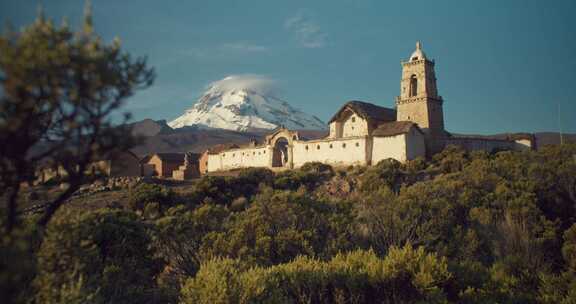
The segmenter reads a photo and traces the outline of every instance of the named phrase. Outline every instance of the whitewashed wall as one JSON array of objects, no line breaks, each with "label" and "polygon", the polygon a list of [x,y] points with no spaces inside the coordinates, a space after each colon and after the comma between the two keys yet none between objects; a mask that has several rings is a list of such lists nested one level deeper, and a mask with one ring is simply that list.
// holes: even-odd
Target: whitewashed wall
[{"label": "whitewashed wall", "polygon": [[529,150],[534,148],[533,143],[531,140],[527,139],[518,139],[520,140],[515,140],[515,149],[518,150]]},{"label": "whitewashed wall", "polygon": [[347,165],[362,165],[366,164],[366,148],[367,142],[366,137],[358,137],[354,138],[307,141],[298,141],[294,142],[293,153],[293,163],[295,168],[299,167],[308,162],[320,162],[332,165],[340,166]]},{"label": "whitewashed wall", "polygon": [[368,124],[366,120],[356,114],[357,113],[349,112],[352,114],[343,120],[342,125],[342,134],[341,132],[343,138],[358,136],[364,136],[368,135]]},{"label": "whitewashed wall", "polygon": [[372,164],[375,165],[380,161],[385,159],[392,158],[404,163],[407,159],[406,134],[400,134],[395,136],[379,137],[373,137]]},{"label": "whitewashed wall", "polygon": [[228,150],[217,154],[210,154],[208,157],[208,172],[221,171],[239,168],[254,167],[269,167],[271,163],[271,156],[272,150],[268,147],[257,147],[255,148],[248,148]]}]

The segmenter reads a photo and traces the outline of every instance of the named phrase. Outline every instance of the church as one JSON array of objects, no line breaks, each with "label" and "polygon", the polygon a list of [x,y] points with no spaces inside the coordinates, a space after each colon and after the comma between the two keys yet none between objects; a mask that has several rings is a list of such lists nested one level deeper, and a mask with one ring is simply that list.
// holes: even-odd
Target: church
[{"label": "church", "polygon": [[284,128],[278,128],[270,133],[261,144],[254,141],[245,146],[221,146],[207,150],[199,159],[200,172],[204,173],[250,167],[289,168],[297,168],[308,162],[322,162],[333,166],[372,165],[382,160],[391,158],[403,162],[420,157],[429,157],[441,151],[446,145],[458,145],[469,151],[476,150],[492,151],[499,150],[534,149],[534,137],[529,134],[515,134],[502,138],[471,136],[457,136],[445,131],[442,97],[438,94],[435,71],[435,62],[427,57],[423,51],[421,43],[417,42],[415,50],[407,60],[402,62],[402,75],[400,83],[400,94],[395,101],[395,109],[385,107],[362,101],[349,101],[338,110],[329,121],[329,133],[326,137],[318,139],[307,139],[297,131]]}]

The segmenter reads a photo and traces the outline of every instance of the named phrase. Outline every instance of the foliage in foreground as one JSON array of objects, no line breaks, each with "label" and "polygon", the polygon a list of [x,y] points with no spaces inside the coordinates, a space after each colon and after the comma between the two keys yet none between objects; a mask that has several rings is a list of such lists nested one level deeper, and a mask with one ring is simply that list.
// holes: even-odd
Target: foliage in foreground
[{"label": "foliage in foreground", "polygon": [[[104,209],[88,211],[69,206],[51,224],[41,240],[33,231],[2,239],[2,267],[13,273],[0,275],[3,290],[21,303],[34,296],[39,302],[122,302],[129,303],[164,302],[237,303],[241,302],[368,303],[376,301],[392,303],[573,303],[576,296],[576,144],[525,152],[469,153],[451,147],[429,161],[417,160],[403,164],[386,160],[374,166],[334,169],[312,164],[300,169],[276,174],[266,169],[246,169],[237,177],[204,177],[181,193],[164,186],[141,186],[132,190],[123,210]],[[343,188],[344,195],[332,195],[337,187]],[[29,265],[21,271],[17,265]]]},{"label": "foliage in foreground", "polygon": [[266,268],[259,267],[247,269],[243,269],[241,261],[217,258],[204,263],[195,278],[188,279],[183,287],[181,303],[365,303],[369,302],[386,303],[404,303],[422,301],[429,303],[441,303],[447,301],[444,289],[451,277],[447,269],[446,258],[439,258],[433,254],[426,254],[422,248],[414,249],[409,244],[403,248],[392,247],[384,258],[379,258],[374,252],[360,250],[344,254],[339,254],[325,262],[313,258],[301,256],[291,262]]}]

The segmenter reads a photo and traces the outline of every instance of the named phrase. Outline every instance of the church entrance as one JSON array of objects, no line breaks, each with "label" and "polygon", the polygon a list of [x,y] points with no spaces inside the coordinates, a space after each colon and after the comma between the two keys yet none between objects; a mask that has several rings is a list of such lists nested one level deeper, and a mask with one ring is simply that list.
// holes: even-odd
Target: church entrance
[{"label": "church entrance", "polygon": [[288,163],[289,158],[288,152],[289,154],[288,147],[289,144],[287,139],[283,137],[279,137],[276,141],[274,145],[272,161],[272,166],[275,167],[286,167]]}]

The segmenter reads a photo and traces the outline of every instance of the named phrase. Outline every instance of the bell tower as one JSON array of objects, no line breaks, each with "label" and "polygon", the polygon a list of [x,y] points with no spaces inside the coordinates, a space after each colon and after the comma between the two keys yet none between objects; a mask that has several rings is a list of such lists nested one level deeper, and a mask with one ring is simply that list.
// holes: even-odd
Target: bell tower
[{"label": "bell tower", "polygon": [[442,138],[444,134],[443,101],[441,96],[438,95],[434,68],[435,64],[433,60],[429,60],[423,52],[421,42],[416,42],[416,49],[407,61],[402,62],[402,76],[400,90],[400,96],[396,97],[397,117],[397,121],[411,121],[417,123],[420,128],[430,137]]}]

